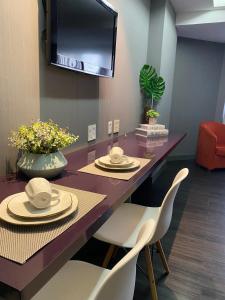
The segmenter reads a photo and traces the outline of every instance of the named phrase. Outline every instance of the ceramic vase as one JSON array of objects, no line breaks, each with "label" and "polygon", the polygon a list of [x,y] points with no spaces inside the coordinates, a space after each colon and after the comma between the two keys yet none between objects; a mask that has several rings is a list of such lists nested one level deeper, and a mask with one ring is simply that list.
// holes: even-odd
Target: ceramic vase
[{"label": "ceramic vase", "polygon": [[50,178],[54,177],[58,175],[63,171],[67,164],[68,163],[62,152],[58,151],[54,153],[45,154],[23,153],[17,164],[19,170],[25,174],[30,178],[37,177],[42,177],[47,179]]}]

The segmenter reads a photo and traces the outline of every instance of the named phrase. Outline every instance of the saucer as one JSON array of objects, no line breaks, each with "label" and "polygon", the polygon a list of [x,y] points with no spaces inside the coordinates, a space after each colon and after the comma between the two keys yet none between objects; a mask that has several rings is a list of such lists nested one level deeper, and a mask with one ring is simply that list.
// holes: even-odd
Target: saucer
[{"label": "saucer", "polygon": [[52,205],[44,209],[38,209],[33,206],[29,200],[28,195],[24,192],[23,192],[13,196],[8,203],[8,210],[13,214],[18,217],[29,218],[29,219],[34,218],[42,218],[51,217],[58,214],[62,213],[66,210],[71,207],[72,202],[71,198],[69,194],[62,194],[59,199],[60,201],[56,204],[53,203]]},{"label": "saucer", "polygon": [[134,159],[131,158],[126,156],[123,156],[123,160],[119,163],[112,163],[111,160],[110,156],[108,155],[101,157],[98,159],[99,163],[106,166],[106,167],[115,168],[113,167],[118,168],[122,168],[120,167],[124,168],[129,167],[133,164],[134,160]]},{"label": "saucer", "polygon": [[78,207],[78,200],[75,194],[67,192],[61,192],[64,194],[69,194],[72,201],[71,207],[65,211],[61,214],[58,214],[54,216],[41,219],[31,219],[21,218],[16,216],[12,214],[8,211],[8,204],[11,199],[16,195],[19,195],[17,194],[8,197],[1,202],[0,207],[0,219],[8,223],[15,224],[13,225],[33,226],[47,224],[55,222],[63,219],[67,217],[76,211]]},{"label": "saucer", "polygon": [[116,164],[115,166],[115,164],[110,166],[108,166],[103,163],[98,159],[95,160],[95,165],[96,165],[101,168],[106,170],[123,171],[129,171],[137,168],[140,167],[140,162],[137,160],[133,159],[132,164],[127,166],[125,165],[126,166]]}]

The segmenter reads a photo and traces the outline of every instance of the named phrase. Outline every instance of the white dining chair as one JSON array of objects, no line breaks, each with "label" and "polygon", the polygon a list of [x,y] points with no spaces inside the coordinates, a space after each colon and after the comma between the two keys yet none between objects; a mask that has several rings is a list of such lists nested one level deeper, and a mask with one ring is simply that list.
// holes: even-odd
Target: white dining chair
[{"label": "white dining chair", "polygon": [[84,262],[78,261],[68,261],[60,270],[31,300],[111,300],[132,300],[133,298],[136,275],[136,263],[139,252],[150,242],[154,234],[155,222],[154,220],[148,220],[142,227],[137,237],[137,241],[132,249],[110,270]]},{"label": "white dining chair", "polygon": [[152,298],[154,300],[158,299],[152,262],[150,251],[150,245],[155,244],[160,255],[164,267],[167,274],[169,274],[169,269],[167,261],[160,241],[167,231],[170,225],[172,216],[174,200],[180,184],[187,176],[189,171],[186,167],[178,172],[174,179],[172,184],[169,190],[165,196],[161,206],[159,207],[146,207],[130,203],[125,203],[121,205],[96,233],[94,236],[97,239],[111,244],[104,260],[103,265],[106,269],[111,258],[117,249],[117,247],[132,248],[135,244],[140,229],[146,221],[151,220],[155,221],[151,224],[156,224],[156,230],[153,226],[150,230],[155,232],[150,242],[145,247],[145,258],[147,267],[148,275]]}]

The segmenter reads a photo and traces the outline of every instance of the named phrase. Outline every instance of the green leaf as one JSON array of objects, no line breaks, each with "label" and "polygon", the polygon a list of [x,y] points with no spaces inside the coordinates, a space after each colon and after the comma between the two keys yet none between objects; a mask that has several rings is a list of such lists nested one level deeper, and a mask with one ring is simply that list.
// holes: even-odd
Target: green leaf
[{"label": "green leaf", "polygon": [[146,112],[146,116],[152,118],[156,118],[160,116],[160,115],[156,110],[152,109],[151,109]]},{"label": "green leaf", "polygon": [[140,85],[142,91],[148,98],[152,98],[152,91],[151,87],[149,83],[156,78],[157,78],[157,74],[155,70],[152,66],[146,65],[144,65],[141,70],[140,73],[139,79]]},{"label": "green leaf", "polygon": [[158,76],[155,70],[152,66],[146,65],[144,65],[141,70],[140,72],[139,81],[141,90],[146,97],[154,100],[159,101],[164,93],[165,89],[165,83],[164,79],[160,76]]}]

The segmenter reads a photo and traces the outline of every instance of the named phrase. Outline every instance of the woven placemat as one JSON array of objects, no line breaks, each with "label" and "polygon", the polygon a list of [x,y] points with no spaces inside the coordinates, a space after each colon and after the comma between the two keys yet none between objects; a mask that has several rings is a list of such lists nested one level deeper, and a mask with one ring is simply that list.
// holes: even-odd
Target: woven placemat
[{"label": "woven placemat", "polygon": [[148,159],[133,157],[135,159],[139,161],[140,162],[140,166],[138,169],[126,171],[118,171],[104,170],[96,166],[95,163],[92,163],[84,167],[79,170],[78,171],[91,174],[94,175],[102,176],[117,179],[124,180],[128,181],[144,167],[150,162],[150,159]]},{"label": "woven placemat", "polygon": [[72,225],[80,219],[98,204],[105,199],[106,195],[103,195],[58,185],[53,185],[53,187],[63,191],[67,191],[73,193],[77,196],[79,202],[77,211],[73,214],[65,219],[54,223],[44,225],[32,226],[18,226],[9,224],[3,221],[0,221],[0,256],[22,264],[34,254],[39,250],[58,236],[66,230]]}]

